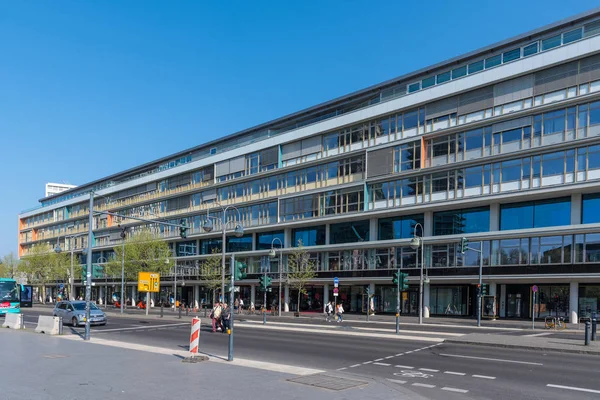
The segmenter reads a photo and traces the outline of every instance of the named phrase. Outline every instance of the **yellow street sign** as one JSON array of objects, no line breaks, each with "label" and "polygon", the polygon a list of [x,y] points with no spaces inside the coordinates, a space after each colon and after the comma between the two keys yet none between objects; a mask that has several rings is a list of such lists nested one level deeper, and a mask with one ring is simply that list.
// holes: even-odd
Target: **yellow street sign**
[{"label": "yellow street sign", "polygon": [[160,273],[144,272],[138,272],[138,292],[160,292]]}]

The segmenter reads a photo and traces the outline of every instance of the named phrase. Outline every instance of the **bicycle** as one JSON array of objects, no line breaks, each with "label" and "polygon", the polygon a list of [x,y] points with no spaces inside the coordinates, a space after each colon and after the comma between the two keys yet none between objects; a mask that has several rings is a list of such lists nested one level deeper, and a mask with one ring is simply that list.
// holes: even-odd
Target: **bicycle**
[{"label": "bicycle", "polygon": [[548,329],[563,330],[567,328],[564,318],[560,317],[546,317],[545,320],[545,329]]}]

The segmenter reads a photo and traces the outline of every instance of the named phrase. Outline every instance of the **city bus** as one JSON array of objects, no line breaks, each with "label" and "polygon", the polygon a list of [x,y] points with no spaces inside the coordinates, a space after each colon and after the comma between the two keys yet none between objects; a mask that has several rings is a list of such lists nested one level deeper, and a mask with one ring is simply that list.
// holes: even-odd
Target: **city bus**
[{"label": "city bus", "polygon": [[6,278],[0,278],[0,315],[3,315],[7,313],[20,313],[20,298],[21,286],[14,279]]}]

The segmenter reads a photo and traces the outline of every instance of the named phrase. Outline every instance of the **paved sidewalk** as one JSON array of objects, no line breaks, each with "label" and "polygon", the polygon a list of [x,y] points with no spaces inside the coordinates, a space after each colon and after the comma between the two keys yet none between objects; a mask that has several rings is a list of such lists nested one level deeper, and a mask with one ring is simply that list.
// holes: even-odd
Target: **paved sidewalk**
[{"label": "paved sidewalk", "polygon": [[600,355],[600,341],[594,341],[588,346],[584,346],[584,337],[581,333],[581,340],[565,339],[554,336],[553,337],[543,336],[513,336],[493,334],[477,333],[472,333],[459,337],[446,338],[445,343],[450,343],[510,348],[517,348],[529,350],[536,350],[585,354]]},{"label": "paved sidewalk", "polygon": [[169,398],[225,398],[253,400],[259,398],[307,399],[360,400],[418,399],[422,398],[405,387],[384,382],[337,372],[303,376],[311,381],[326,381],[325,376],[331,376],[330,384],[357,383],[355,387],[342,390],[332,390],[289,381],[300,377],[292,374],[233,365],[224,361],[219,362],[209,361],[192,364],[182,362],[181,352],[159,354],[152,352],[122,348],[124,344],[98,344],[22,331],[2,329],[0,333],[0,353],[4,355],[5,365],[0,376],[0,386],[3,400],[67,400],[84,399],[88,400],[125,399],[163,400]]}]

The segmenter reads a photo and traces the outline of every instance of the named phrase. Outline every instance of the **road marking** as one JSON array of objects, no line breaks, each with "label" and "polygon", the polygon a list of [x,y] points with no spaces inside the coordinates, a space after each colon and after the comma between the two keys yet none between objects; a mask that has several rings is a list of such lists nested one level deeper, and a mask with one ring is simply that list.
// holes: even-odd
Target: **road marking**
[{"label": "road marking", "polygon": [[445,374],[456,375],[463,376],[467,375],[465,373],[449,371],[444,371]]},{"label": "road marking", "polygon": [[390,366],[392,365],[388,363],[374,362],[373,365],[386,366]]},{"label": "road marking", "polygon": [[403,354],[405,353],[400,353],[398,354],[394,355],[397,357],[404,355]]},{"label": "road marking", "polygon": [[395,357],[393,356],[387,356],[389,357],[385,357],[385,359],[390,359]]},{"label": "road marking", "polygon": [[413,383],[412,386],[422,387],[429,388],[435,388],[435,385],[419,383]]},{"label": "road marking", "polygon": [[399,365],[395,365],[396,368],[403,368],[408,369],[412,369],[415,367],[409,366]]},{"label": "road marking", "polygon": [[364,365],[366,364],[370,364],[374,362],[372,361],[368,361],[366,362],[361,363]]},{"label": "road marking", "polygon": [[552,332],[543,332],[541,333],[532,334],[524,335],[521,336],[525,337],[534,337],[545,336],[553,334]]},{"label": "road marking", "polygon": [[569,390],[585,392],[592,393],[600,394],[600,390],[596,390],[583,388],[567,386],[550,384],[545,385],[549,387],[562,389]]},{"label": "road marking", "polygon": [[383,358],[380,358],[373,361],[380,362],[378,361],[383,361]]},{"label": "road marking", "polygon": [[403,370],[399,373],[394,373],[394,376],[399,376],[415,378],[420,378],[427,379],[433,377],[433,375],[427,374],[426,374],[422,372],[407,370]]},{"label": "road marking", "polygon": [[346,370],[347,368],[348,367],[345,367],[337,369],[339,371]]},{"label": "road marking", "polygon": [[494,380],[497,378],[495,377],[480,375],[472,375],[472,377],[477,378],[485,379]]},{"label": "road marking", "polygon": [[418,369],[422,371],[433,372],[438,372],[440,371],[436,369],[420,368]]},{"label": "road marking", "polygon": [[461,358],[474,359],[502,362],[511,363],[521,364],[542,366],[543,364],[541,363],[512,360],[501,359],[491,358],[479,357],[462,355],[448,354],[439,354],[440,356],[451,357]]},{"label": "road marking", "polygon": [[400,380],[387,378],[388,381],[395,383],[401,384],[405,384],[407,381]]},{"label": "road marking", "polygon": [[350,368],[354,368],[359,366],[362,364],[357,364],[350,366]]},{"label": "road marking", "polygon": [[466,393],[469,391],[467,390],[462,389],[447,387],[442,387],[441,390],[442,390],[453,392],[462,393]]},{"label": "road marking", "polygon": [[408,351],[404,354],[408,354],[413,353],[413,351]]}]

